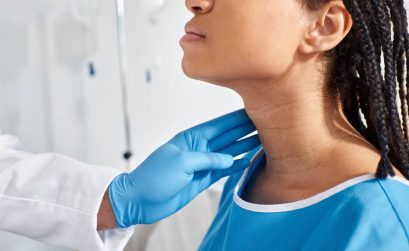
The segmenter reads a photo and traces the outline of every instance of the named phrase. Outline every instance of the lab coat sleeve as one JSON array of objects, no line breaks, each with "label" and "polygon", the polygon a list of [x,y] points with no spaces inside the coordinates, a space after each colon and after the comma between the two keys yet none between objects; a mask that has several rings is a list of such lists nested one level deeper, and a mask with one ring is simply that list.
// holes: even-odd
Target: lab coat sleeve
[{"label": "lab coat sleeve", "polygon": [[83,251],[97,251],[101,250],[114,251],[123,250],[133,233],[133,228],[97,231],[97,214],[105,191],[114,177],[121,173],[120,169],[85,164],[68,157],[54,153],[47,153],[35,155],[22,151],[18,141],[14,136],[0,134],[0,230],[11,232],[47,243]]}]

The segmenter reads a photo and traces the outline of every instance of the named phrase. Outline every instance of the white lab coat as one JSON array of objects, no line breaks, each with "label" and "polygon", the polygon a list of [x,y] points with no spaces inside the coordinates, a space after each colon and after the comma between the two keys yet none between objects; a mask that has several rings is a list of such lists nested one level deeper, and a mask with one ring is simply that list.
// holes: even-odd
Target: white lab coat
[{"label": "white lab coat", "polygon": [[114,177],[123,171],[114,168],[90,165],[82,163],[73,159],[56,153],[32,154],[22,151],[19,142],[14,136],[4,135],[0,133],[0,230],[11,232],[47,243],[82,251],[116,251],[123,250],[133,233],[133,228],[97,231],[97,214],[105,191]]}]

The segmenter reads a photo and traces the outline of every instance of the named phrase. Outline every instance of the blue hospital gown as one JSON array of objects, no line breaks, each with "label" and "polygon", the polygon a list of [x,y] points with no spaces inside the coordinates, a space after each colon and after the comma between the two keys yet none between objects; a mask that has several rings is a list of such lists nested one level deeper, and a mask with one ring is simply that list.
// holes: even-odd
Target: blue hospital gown
[{"label": "blue hospital gown", "polygon": [[377,179],[374,175],[368,174],[353,178],[314,196],[299,201],[283,204],[263,205],[246,202],[240,196],[242,189],[261,162],[265,160],[265,154],[261,149],[253,159],[252,163],[245,171],[231,176],[226,183],[221,199],[218,212],[198,250],[209,250],[213,251],[222,250],[288,250],[366,250],[374,251],[381,250],[390,251],[409,250],[409,180],[396,176],[385,179]]}]

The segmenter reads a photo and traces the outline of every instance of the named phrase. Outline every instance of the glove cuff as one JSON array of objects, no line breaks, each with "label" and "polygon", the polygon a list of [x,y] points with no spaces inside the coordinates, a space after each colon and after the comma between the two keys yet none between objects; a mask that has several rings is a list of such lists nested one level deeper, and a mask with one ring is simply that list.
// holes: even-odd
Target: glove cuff
[{"label": "glove cuff", "polygon": [[[132,201],[132,196],[131,192],[132,182],[128,173],[122,173],[113,179],[109,187],[108,191],[109,197],[116,220],[117,226],[121,228],[126,228],[132,225],[140,224],[142,221],[140,211],[137,204]],[[137,218],[134,212],[139,212]],[[134,221],[135,217],[138,222],[134,222]]]}]

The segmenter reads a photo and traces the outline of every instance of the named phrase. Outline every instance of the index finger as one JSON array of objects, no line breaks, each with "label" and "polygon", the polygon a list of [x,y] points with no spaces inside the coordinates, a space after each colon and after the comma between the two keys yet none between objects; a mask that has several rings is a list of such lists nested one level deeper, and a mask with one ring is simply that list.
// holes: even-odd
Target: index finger
[{"label": "index finger", "polygon": [[214,119],[199,125],[191,129],[200,131],[201,135],[205,137],[208,141],[222,134],[227,131],[240,126],[251,121],[244,109],[241,109],[230,113]]}]

